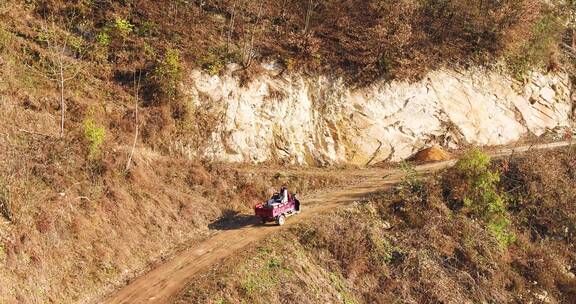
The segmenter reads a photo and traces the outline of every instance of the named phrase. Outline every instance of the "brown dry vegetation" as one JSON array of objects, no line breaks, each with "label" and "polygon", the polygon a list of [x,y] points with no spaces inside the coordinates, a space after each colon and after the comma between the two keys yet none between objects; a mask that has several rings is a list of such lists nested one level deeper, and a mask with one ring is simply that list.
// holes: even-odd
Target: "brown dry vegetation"
[{"label": "brown dry vegetation", "polygon": [[576,298],[576,273],[575,222],[576,177],[572,174],[576,165],[573,156],[574,150],[541,153],[518,159],[498,161],[493,166],[501,171],[500,193],[508,196],[510,217],[516,240],[507,247],[503,247],[483,221],[452,207],[449,200],[445,175],[451,176],[451,170],[425,181],[419,187],[410,187],[414,181],[376,196],[351,208],[320,216],[314,223],[300,225],[279,236],[268,239],[247,252],[229,259],[191,284],[174,303],[563,303],[572,304]]},{"label": "brown dry vegetation", "polygon": [[[259,171],[254,174],[225,165],[194,160],[193,152],[202,151],[219,118],[217,109],[190,108],[190,102],[181,96],[179,85],[188,69],[196,67],[217,75],[227,63],[238,63],[245,68],[239,76],[247,78],[258,71],[258,65],[249,63],[273,58],[281,61],[288,70],[336,74],[355,84],[366,84],[379,78],[413,78],[444,64],[491,63],[501,59],[511,63],[512,70],[522,72],[529,66],[547,66],[564,29],[558,22],[565,16],[535,0],[509,1],[454,1],[234,1],[201,1],[105,0],[0,0],[0,303],[70,303],[104,291],[104,286],[121,285],[126,279],[174,251],[178,245],[202,237],[208,225],[222,215],[244,210],[267,195],[272,187],[284,182],[299,192],[345,183],[346,176],[312,175],[297,177]],[[60,88],[52,72],[60,61],[66,62],[64,94],[66,109],[64,137],[59,138]],[[136,127],[135,120],[134,80],[141,78],[139,121],[139,137],[132,170],[125,170]],[[314,4],[308,28],[305,23],[309,2]]]},{"label": "brown dry vegetation", "polygon": [[[250,1],[236,0],[214,1],[175,1],[163,3],[149,0],[119,1],[76,1],[39,0],[31,1],[34,12],[45,20],[56,20],[92,48],[86,57],[103,64],[115,64],[111,71],[122,81],[123,72],[139,69],[149,71],[168,48],[179,49],[187,65],[201,67],[211,73],[219,73],[227,63],[234,62],[242,65],[252,72],[251,62],[269,59],[279,59],[287,68],[339,75],[356,84],[366,84],[381,78],[420,78],[428,70],[446,65],[490,64],[503,59],[511,63],[512,72],[520,72],[532,66],[556,66],[558,62],[556,45],[562,38],[568,4],[555,3],[556,7],[551,7],[538,0],[475,1],[463,0],[439,1],[392,0],[378,1],[349,0],[345,1],[315,0]],[[120,34],[117,27],[119,19],[133,26],[129,31]],[[101,38],[104,33],[109,39],[104,44]]]},{"label": "brown dry vegetation", "polygon": [[207,235],[209,224],[221,217],[238,212],[249,213],[253,205],[269,196],[277,185],[286,184],[296,191],[303,192],[329,187],[346,182],[338,177],[306,175],[301,177],[262,172],[253,174],[248,170],[239,171],[230,165],[205,163],[161,156],[151,151],[137,151],[133,167],[129,173],[123,170],[128,151],[106,149],[98,160],[85,160],[80,152],[68,147],[78,145],[16,132],[9,132],[0,141],[8,150],[0,163],[0,188],[10,190],[0,194],[10,213],[2,213],[0,224],[0,303],[68,303],[82,300],[88,296],[100,294],[113,286],[119,286],[154,263],[172,254],[177,246],[197,240]]}]

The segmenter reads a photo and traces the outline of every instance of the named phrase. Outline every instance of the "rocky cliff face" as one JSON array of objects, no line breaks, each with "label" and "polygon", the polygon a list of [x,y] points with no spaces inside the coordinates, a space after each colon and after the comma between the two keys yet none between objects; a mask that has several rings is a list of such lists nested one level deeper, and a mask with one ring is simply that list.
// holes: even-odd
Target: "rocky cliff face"
[{"label": "rocky cliff face", "polygon": [[273,161],[303,164],[331,164],[344,163],[364,165],[384,161],[397,161],[407,158],[422,148],[435,143],[454,148],[468,144],[483,146],[509,144],[531,133],[539,136],[548,131],[564,132],[573,127],[570,82],[567,76],[562,74],[548,75],[533,72],[526,84],[521,84],[496,72],[483,70],[456,71],[442,70],[430,73],[425,79],[415,83],[403,82],[377,83],[365,88],[357,89],[348,87],[340,80],[327,77],[313,77],[286,74],[272,64],[263,66],[267,72],[244,84],[230,72],[223,76],[210,76],[199,71],[192,71],[186,90],[196,107],[210,107],[219,117],[206,149],[199,152],[207,158],[236,162],[258,162]]}]

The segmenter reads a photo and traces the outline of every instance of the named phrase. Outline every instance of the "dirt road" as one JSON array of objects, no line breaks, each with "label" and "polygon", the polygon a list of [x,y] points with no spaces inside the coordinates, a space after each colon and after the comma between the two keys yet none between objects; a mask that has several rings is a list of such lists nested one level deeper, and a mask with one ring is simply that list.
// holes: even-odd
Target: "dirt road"
[{"label": "dirt road", "polygon": [[[144,275],[138,278],[108,298],[103,302],[108,304],[125,303],[169,303],[171,298],[179,293],[196,274],[246,246],[299,222],[309,220],[317,214],[364,199],[387,188],[391,185],[397,183],[403,176],[403,172],[399,170],[370,169],[365,171],[365,180],[359,184],[333,191],[302,197],[303,205],[303,212],[298,216],[289,219],[284,227],[270,226],[260,226],[253,221],[248,225],[236,227],[232,230],[223,230],[201,243],[182,252],[178,255]],[[530,149],[550,149],[567,146],[568,142],[554,143],[505,149],[492,153],[493,156],[504,156],[516,153],[523,153]],[[423,165],[415,167],[419,172],[428,173],[440,170],[454,165],[456,161],[447,161]]]}]

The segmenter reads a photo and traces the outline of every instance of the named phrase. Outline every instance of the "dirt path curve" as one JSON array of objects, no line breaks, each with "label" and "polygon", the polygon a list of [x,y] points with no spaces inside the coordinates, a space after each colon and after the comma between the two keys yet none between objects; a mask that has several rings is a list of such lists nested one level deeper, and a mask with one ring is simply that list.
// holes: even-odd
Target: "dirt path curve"
[{"label": "dirt path curve", "polygon": [[[379,192],[396,183],[402,178],[403,174],[399,169],[385,170],[370,169],[366,171],[365,180],[361,183],[340,189],[300,198],[303,202],[303,213],[288,220],[285,226],[263,226],[252,224],[232,230],[223,230],[212,237],[195,246],[185,250],[173,258],[144,275],[134,280],[129,284],[102,302],[108,304],[131,303],[137,304],[144,303],[169,303],[171,297],[176,296],[196,274],[250,244],[297,223],[311,219],[317,214],[364,199],[372,194]],[[568,146],[568,141],[547,144],[518,147],[514,149],[502,149],[491,154],[496,157],[510,155],[514,153],[523,153],[531,149],[550,149]],[[455,165],[455,160],[416,166],[418,172],[429,173]]]}]

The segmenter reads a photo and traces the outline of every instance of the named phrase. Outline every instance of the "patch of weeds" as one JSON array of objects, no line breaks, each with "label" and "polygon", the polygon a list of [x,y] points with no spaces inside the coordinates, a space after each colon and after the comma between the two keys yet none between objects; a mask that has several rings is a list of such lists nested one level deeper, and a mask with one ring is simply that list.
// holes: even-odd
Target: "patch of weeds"
[{"label": "patch of weeds", "polygon": [[403,171],[404,175],[400,183],[399,194],[402,200],[411,202],[422,201],[426,200],[426,189],[425,184],[421,176],[411,164],[407,162],[402,162],[400,165],[401,170]]},{"label": "patch of weeds", "polygon": [[0,51],[3,51],[7,49],[11,41],[11,37],[10,33],[3,29],[1,25],[0,28]]},{"label": "patch of weeds", "polygon": [[278,258],[274,257],[271,257],[268,261],[268,268],[271,270],[275,270],[281,268],[281,262]]},{"label": "patch of weeds", "polygon": [[381,265],[389,264],[393,260],[392,247],[390,243],[381,235],[377,233],[372,232],[368,236],[370,240],[372,247],[371,253],[372,257],[375,261]]},{"label": "patch of weeds", "polygon": [[263,294],[270,290],[280,282],[279,274],[282,273],[282,260],[276,256],[273,255],[273,250],[270,248],[265,246],[258,248],[258,254],[253,260],[256,266],[245,269],[245,279],[241,283],[241,289],[247,296],[252,297]]},{"label": "patch of weeds", "polygon": [[101,31],[101,32],[97,34],[96,39],[97,43],[102,46],[108,46],[111,42],[111,38],[108,32],[106,31]]},{"label": "patch of weeds", "polygon": [[502,246],[506,247],[515,241],[516,237],[514,233],[510,232],[509,227],[511,223],[508,217],[503,215],[497,215],[492,218],[488,221],[487,226],[490,231],[495,237]]},{"label": "patch of weeds", "polygon": [[199,59],[200,64],[203,70],[212,76],[220,74],[224,69],[228,63],[241,62],[240,55],[237,51],[233,51],[226,47],[214,47],[208,49],[206,54]]},{"label": "patch of weeds", "polygon": [[258,248],[258,251],[259,255],[270,255],[268,254],[272,253],[272,249],[271,249],[268,247],[262,247]]},{"label": "patch of weeds", "polygon": [[68,39],[68,44],[71,49],[74,53],[76,57],[81,57],[84,53],[85,52],[84,43],[82,39],[76,36],[70,36],[66,39]]},{"label": "patch of weeds", "polygon": [[333,272],[331,272],[329,277],[331,282],[332,282],[333,286],[335,286],[337,291],[338,291],[340,298],[344,304],[354,304],[358,303],[352,295],[347,289],[343,279],[342,279],[340,275]]},{"label": "patch of weeds", "polygon": [[155,51],[154,47],[147,43],[144,43],[143,48],[145,54],[149,57],[155,57],[157,54],[156,49]]},{"label": "patch of weeds", "polygon": [[119,17],[115,19],[114,26],[115,30],[123,37],[127,37],[128,35],[134,31],[134,25],[127,20]]},{"label": "patch of weeds", "polygon": [[249,273],[247,277],[241,284],[242,289],[246,295],[251,296],[258,294],[262,294],[269,290],[273,287],[279,284],[279,279],[274,271],[267,270],[263,270],[258,273]]},{"label": "patch of weeds", "polygon": [[158,25],[155,23],[151,21],[143,21],[139,26],[136,31],[137,34],[142,37],[154,35],[158,33]]},{"label": "patch of weeds", "polygon": [[424,184],[420,175],[416,170],[413,165],[407,162],[403,162],[399,165],[401,169],[405,175],[401,182],[402,185],[407,188],[414,192],[420,191],[424,188]]},{"label": "patch of weeds", "polygon": [[103,143],[105,138],[106,132],[105,128],[97,125],[95,121],[91,118],[87,118],[83,123],[84,133],[85,139],[90,143],[88,148],[89,152],[89,156],[92,158],[97,156],[101,151],[101,146]]}]

